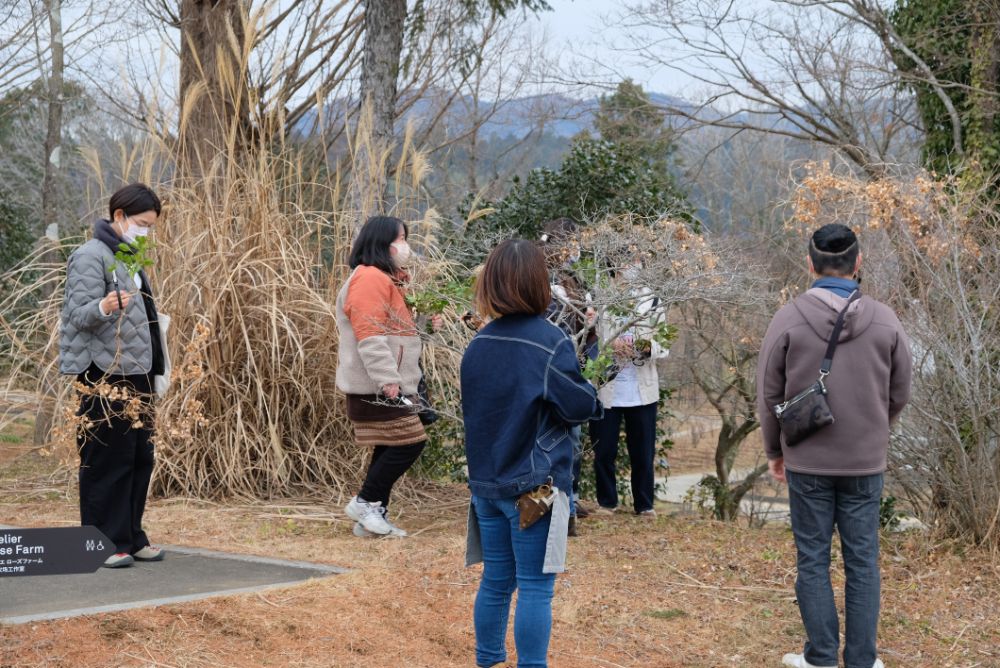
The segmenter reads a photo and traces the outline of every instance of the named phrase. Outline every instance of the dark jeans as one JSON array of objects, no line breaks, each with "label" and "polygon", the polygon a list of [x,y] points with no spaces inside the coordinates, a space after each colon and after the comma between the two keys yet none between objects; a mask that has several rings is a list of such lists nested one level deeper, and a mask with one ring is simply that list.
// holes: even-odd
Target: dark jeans
[{"label": "dark jeans", "polygon": [[806,661],[815,666],[837,666],[839,650],[839,623],[830,576],[832,534],[835,524],[840,536],[846,577],[845,598],[845,636],[844,659],[846,668],[871,668],[876,658],[876,640],[880,603],[879,538],[879,514],[883,480],[883,474],[856,477],[808,475],[787,471],[792,527],[798,553],[796,591],[800,611],[807,634],[804,653]]},{"label": "dark jeans", "polygon": [[363,500],[371,502],[381,501],[383,507],[388,507],[392,488],[397,481],[404,475],[418,458],[425,446],[425,441],[413,445],[403,446],[376,446],[373,451],[371,461],[362,487],[358,495]]},{"label": "dark jeans", "polygon": [[626,443],[630,460],[632,494],[636,513],[654,508],[654,462],[656,437],[657,402],[642,406],[621,408],[605,408],[602,420],[590,421],[590,436],[593,444],[597,502],[604,508],[613,508],[618,505],[618,498],[615,471],[615,462],[618,451],[620,427],[623,419],[625,423]]},{"label": "dark jeans", "polygon": [[[151,441],[152,430],[143,428],[133,429],[131,420],[124,417],[106,417],[96,421],[78,441],[81,463],[79,471],[79,484],[81,524],[95,526],[116,545],[115,553],[133,553],[150,544],[141,526],[146,502],[148,488],[154,465],[154,447]],[[86,411],[95,416],[97,411]]]}]

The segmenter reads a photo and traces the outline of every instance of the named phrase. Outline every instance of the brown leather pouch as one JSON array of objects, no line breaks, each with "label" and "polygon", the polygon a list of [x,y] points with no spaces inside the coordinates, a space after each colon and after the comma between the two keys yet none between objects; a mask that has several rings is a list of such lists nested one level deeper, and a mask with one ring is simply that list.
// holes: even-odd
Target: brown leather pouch
[{"label": "brown leather pouch", "polygon": [[546,483],[520,496],[516,503],[519,513],[519,526],[521,530],[528,528],[550,512],[558,490],[553,485]]}]

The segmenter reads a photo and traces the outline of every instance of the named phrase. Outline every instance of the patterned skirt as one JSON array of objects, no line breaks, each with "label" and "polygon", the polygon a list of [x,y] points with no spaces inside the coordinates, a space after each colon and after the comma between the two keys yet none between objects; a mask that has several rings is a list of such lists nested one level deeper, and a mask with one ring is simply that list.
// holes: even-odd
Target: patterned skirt
[{"label": "patterned skirt", "polygon": [[361,446],[399,446],[412,445],[426,440],[426,432],[416,413],[410,407],[398,407],[379,404],[375,395],[347,395],[347,414],[353,425],[356,443]]}]

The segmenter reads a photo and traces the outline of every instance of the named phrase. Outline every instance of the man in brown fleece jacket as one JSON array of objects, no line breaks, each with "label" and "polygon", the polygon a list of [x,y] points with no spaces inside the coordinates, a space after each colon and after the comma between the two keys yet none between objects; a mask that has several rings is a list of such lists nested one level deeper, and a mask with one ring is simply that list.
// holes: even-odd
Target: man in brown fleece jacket
[{"label": "man in brown fleece jacket", "polygon": [[830,577],[830,554],[834,525],[840,534],[846,576],[844,661],[847,668],[884,668],[875,648],[880,596],[879,547],[879,513],[890,427],[908,401],[912,363],[906,335],[892,309],[865,295],[849,305],[829,376],[825,380],[828,402],[835,421],[792,447],[787,446],[773,408],[815,383],[838,315],[859,286],[855,279],[862,260],[857,237],[846,225],[824,225],[813,234],[809,246],[809,267],[819,277],[808,291],[777,311],[766,333],[758,363],[757,400],[769,470],[775,479],[789,484],[791,520],[798,556],[797,598],[807,637],[803,654],[786,654],[782,663],[798,668],[837,668],[839,656],[839,624]]}]

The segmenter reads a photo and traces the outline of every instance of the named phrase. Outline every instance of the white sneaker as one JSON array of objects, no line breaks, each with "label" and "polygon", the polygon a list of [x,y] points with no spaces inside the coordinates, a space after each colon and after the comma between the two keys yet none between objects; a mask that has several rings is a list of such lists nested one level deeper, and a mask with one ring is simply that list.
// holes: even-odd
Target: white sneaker
[{"label": "white sneaker", "polygon": [[381,502],[366,502],[355,495],[345,508],[345,514],[350,518],[361,524],[364,529],[371,533],[381,535],[391,534],[392,528],[384,518],[381,507]]},{"label": "white sneaker", "polygon": [[161,548],[148,545],[133,554],[133,556],[136,561],[162,561],[166,552]]},{"label": "white sneaker", "polygon": [[835,663],[833,666],[816,666],[806,661],[803,654],[785,654],[781,663],[785,666],[789,666],[793,668],[839,668]]},{"label": "white sneaker", "polygon": [[[802,654],[786,654],[783,658],[783,665],[795,668],[828,668],[826,667],[818,667],[808,663]],[[876,659],[872,668],[885,668],[884,664],[881,659]],[[837,668],[837,666],[831,666],[830,668]]]},{"label": "white sneaker", "polygon": [[[408,537],[408,533],[403,529],[397,526],[388,519],[387,508],[380,507],[384,519],[391,529],[390,533],[385,535],[396,537]],[[378,535],[369,531],[359,522],[355,522],[352,531],[353,535],[357,537],[373,537]]]},{"label": "white sneaker", "polygon": [[109,568],[122,568],[131,566],[135,560],[129,553],[115,553],[107,558],[102,567]]},{"label": "white sneaker", "polygon": [[387,509],[383,507],[381,509],[385,522],[389,525],[391,530],[389,535],[396,537],[408,537],[408,533],[403,529],[399,527],[389,520],[388,515]]}]

